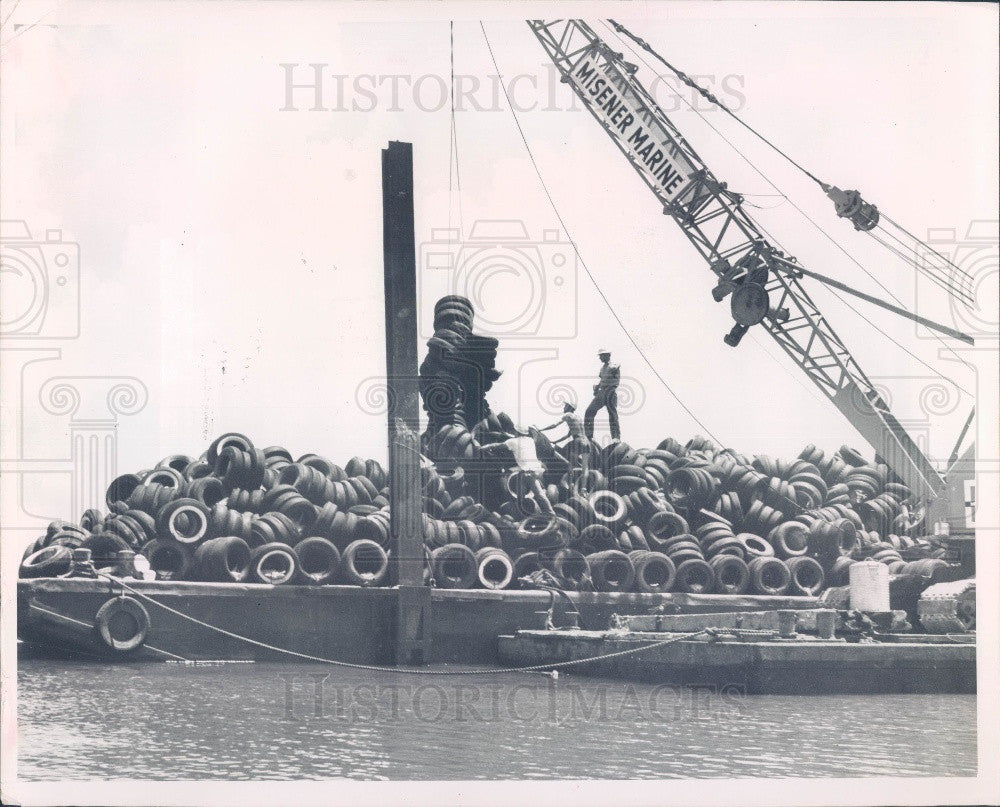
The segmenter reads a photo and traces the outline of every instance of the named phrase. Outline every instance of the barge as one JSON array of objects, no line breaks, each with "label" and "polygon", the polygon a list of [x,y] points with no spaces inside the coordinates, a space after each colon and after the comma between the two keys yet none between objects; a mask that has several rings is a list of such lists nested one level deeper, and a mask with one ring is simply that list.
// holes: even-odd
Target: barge
[{"label": "barge", "polygon": [[[846,622],[837,612],[819,609],[809,612],[796,610],[692,616],[642,617],[624,620],[617,629],[604,631],[525,630],[500,637],[498,646],[501,662],[513,666],[560,665],[579,674],[676,686],[712,687],[720,691],[735,691],[745,694],[779,694],[783,695],[921,693],[971,694],[976,692],[976,650],[974,634],[936,635],[889,632],[859,636],[857,630],[840,633]],[[816,627],[823,617],[829,617],[826,632]],[[779,625],[783,616],[791,617],[791,626]]]},{"label": "barge", "polygon": [[[175,454],[152,469],[114,479],[106,494],[107,514],[89,508],[77,526],[55,521],[25,554],[18,589],[19,651],[122,661],[317,661],[353,665],[473,665],[571,669],[583,673],[697,685],[735,685],[748,692],[975,691],[975,646],[967,614],[958,614],[959,597],[943,597],[931,619],[940,637],[884,628],[862,641],[750,634],[727,621],[793,612],[806,624],[812,611],[829,613],[830,593],[840,590],[843,625],[853,605],[843,592],[853,564],[864,559],[905,582],[904,615],[912,618],[927,586],[974,572],[972,553],[956,558],[924,528],[931,521],[922,486],[877,457],[870,463],[846,446],[830,456],[810,445],[792,462],[745,456],[697,436],[684,445],[668,437],[654,449],[636,449],[617,439],[602,447],[588,437],[560,450],[532,428],[536,454],[528,468],[508,444],[524,437],[507,416],[492,413],[484,397],[496,377],[497,340],[474,333],[472,304],[454,294],[437,301],[427,359],[417,368],[416,278],[413,230],[412,152],[409,144],[393,143],[383,153],[385,288],[389,465],[355,457],[343,468],[313,453],[294,458],[281,446],[258,449],[245,435],[223,434],[199,458]],[[428,402],[439,383],[452,384],[447,412]],[[555,590],[556,585],[570,630],[554,630]],[[420,437],[419,404],[423,395],[429,429]],[[500,578],[483,578],[485,562],[496,564]],[[707,619],[695,630],[669,619]],[[962,504],[956,497],[938,496],[938,508]]]},{"label": "barge", "polygon": [[[354,586],[284,586],[154,581],[127,581],[131,592],[105,580],[44,578],[18,581],[18,630],[22,653],[62,654],[121,661],[216,660],[302,661],[301,655],[342,662],[385,665],[394,662],[396,612],[403,596],[399,588],[366,588]],[[429,589],[429,620],[417,632],[425,663],[499,665],[498,637],[537,623],[553,600],[548,592],[540,590],[467,590]],[[669,593],[665,594],[566,592],[566,600],[579,612],[578,625],[597,628],[609,625],[616,614],[644,614],[652,610],[697,614],[743,610],[806,609],[819,606],[818,598]],[[119,653],[102,641],[95,619],[103,605],[124,595],[141,603],[150,620],[142,646]],[[251,640],[257,644],[223,634],[213,627]],[[119,628],[126,633],[137,629],[130,623]],[[281,653],[262,644],[290,651]],[[139,595],[167,607],[162,608]]]}]

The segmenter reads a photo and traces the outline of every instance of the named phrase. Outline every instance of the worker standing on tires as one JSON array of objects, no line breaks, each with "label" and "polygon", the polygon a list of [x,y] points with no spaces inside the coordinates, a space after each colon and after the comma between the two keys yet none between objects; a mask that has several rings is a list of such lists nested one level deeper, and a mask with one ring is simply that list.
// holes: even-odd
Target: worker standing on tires
[{"label": "worker standing on tires", "polygon": [[591,446],[590,442],[587,438],[583,420],[576,413],[576,406],[570,402],[565,402],[563,415],[558,422],[543,428],[539,431],[549,431],[565,424],[568,430],[567,434],[551,442],[556,446],[567,440],[564,452],[571,469],[584,472],[588,470]]},{"label": "worker standing on tires", "polygon": [[603,408],[607,409],[612,440],[619,440],[621,436],[617,408],[617,388],[620,382],[620,365],[610,363],[611,353],[603,348],[598,351],[598,356],[602,363],[599,373],[599,383],[594,386],[594,397],[585,412],[584,422],[587,439],[593,439],[594,429],[594,420],[598,412]]}]

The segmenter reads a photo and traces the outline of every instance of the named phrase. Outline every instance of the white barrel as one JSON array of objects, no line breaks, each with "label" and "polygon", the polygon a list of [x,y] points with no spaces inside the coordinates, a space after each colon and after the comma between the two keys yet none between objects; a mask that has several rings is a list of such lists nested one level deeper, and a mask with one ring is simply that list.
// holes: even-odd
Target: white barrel
[{"label": "white barrel", "polygon": [[872,560],[868,560],[852,564],[849,568],[849,584],[850,606],[852,610],[885,612],[890,610],[889,587],[889,569],[885,564]]}]

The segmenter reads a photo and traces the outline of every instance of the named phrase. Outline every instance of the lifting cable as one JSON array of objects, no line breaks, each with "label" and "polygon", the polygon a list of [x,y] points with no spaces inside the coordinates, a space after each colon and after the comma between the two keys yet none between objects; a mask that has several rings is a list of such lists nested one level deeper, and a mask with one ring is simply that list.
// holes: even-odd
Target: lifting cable
[{"label": "lifting cable", "polygon": [[693,633],[688,633],[620,651],[579,659],[520,667],[498,668],[483,668],[467,670],[443,670],[369,665],[334,660],[286,649],[250,638],[216,626],[173,608],[136,589],[117,577],[95,570],[95,574],[121,586],[126,591],[178,617],[219,634],[260,648],[309,661],[349,668],[369,671],[404,674],[429,675],[479,675],[530,672],[546,673],[557,668],[566,667],[621,657],[691,639],[701,635],[709,635],[712,629],[707,628]]},{"label": "lifting cable", "polygon": [[[692,104],[680,93],[676,93],[678,97],[694,112],[760,176],[802,216],[829,241],[893,299],[902,306],[902,301],[820,225],[782,191],[763,171]],[[972,395],[969,391],[933,367],[887,333],[855,307],[851,305],[832,289],[828,289],[833,296],[896,346],[940,378],[950,383],[967,395]],[[975,369],[937,334],[933,334],[943,347],[953,355],[955,359],[971,370]],[[747,216],[770,240],[787,253],[782,244],[758,221],[744,211]],[[655,69],[621,37],[617,37],[622,44],[631,51],[642,64],[655,75],[659,75]]]},{"label": "lifting cable", "polygon": [[[970,307],[975,301],[969,287],[972,277],[946,257],[873,206],[869,206],[874,217],[874,222],[868,221],[862,228],[855,224],[856,229],[866,232],[878,243],[885,247],[886,243],[872,234],[871,229],[877,226],[881,232],[902,244],[904,248],[903,252],[893,249],[889,250],[916,271],[925,273],[944,289]],[[614,20],[607,20],[617,33],[625,35],[675,74],[680,81],[722,110],[818,185],[829,196],[836,202],[835,196],[843,197],[853,193],[861,203],[865,204],[856,191],[844,192],[820,179],[801,165],[759,131],[746,122],[708,90],[699,85],[685,73],[671,64],[645,41]],[[940,258],[946,266],[924,265],[916,258],[916,249],[912,258],[906,253],[916,245]],[[887,222],[914,242],[909,245],[883,225],[882,221]],[[838,215],[850,216],[841,213],[838,206]]]},{"label": "lifting cable", "polygon": [[[509,96],[506,85],[501,79],[500,84],[503,89],[506,100],[526,151],[540,183],[550,205],[587,275],[607,308],[637,352],[661,384],[682,408],[707,435],[719,445],[724,444],[675,393],[642,349],[614,308],[580,253],[566,225],[544,180]],[[480,27],[497,74],[502,75],[482,21]]]},{"label": "lifting cable", "polygon": [[5,26],[12,16],[19,4],[21,0],[15,0],[11,9],[8,13],[3,19],[0,23],[0,31]]},{"label": "lifting cable", "polygon": [[452,228],[453,170],[457,193],[459,239],[461,239],[464,229],[462,210],[461,185],[456,118],[455,97],[454,38],[454,22],[449,20],[450,68],[450,113],[449,136],[449,184],[448,223],[449,239],[451,238]]}]

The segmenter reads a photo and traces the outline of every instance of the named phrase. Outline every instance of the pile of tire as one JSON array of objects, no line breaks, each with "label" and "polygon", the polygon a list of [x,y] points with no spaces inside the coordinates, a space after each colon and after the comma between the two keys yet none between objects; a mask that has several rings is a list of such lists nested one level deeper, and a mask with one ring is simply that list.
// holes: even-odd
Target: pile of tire
[{"label": "pile of tire", "polygon": [[229,432],[214,440],[201,456],[173,455],[162,460],[155,468],[115,478],[106,494],[107,513],[88,509],[77,525],[56,521],[24,554],[21,576],[52,576],[69,573],[72,548],[87,548],[97,568],[114,566],[120,550],[130,550],[145,556],[157,579],[241,583],[380,586],[389,583],[388,478],[379,462],[355,457],[342,467],[314,453],[295,458],[280,445],[259,449],[244,435]]},{"label": "pile of tire", "polygon": [[[654,449],[635,448],[620,440],[603,447],[592,442],[586,470],[572,469],[563,448],[542,442],[538,454],[544,469],[538,485],[512,464],[483,467],[479,450],[484,441],[498,442],[516,434],[509,416],[489,414],[470,430],[459,420],[423,436],[425,449],[447,456],[421,464],[426,583],[445,588],[558,587],[568,591],[817,596],[828,586],[846,585],[851,564],[870,557],[889,566],[890,574],[938,575],[943,550],[923,535],[922,514],[909,490],[880,462],[869,463],[847,446],[829,455],[812,445],[790,462],[761,455],[750,458],[698,436],[684,444],[668,437]],[[280,445],[258,449],[246,436],[230,432],[214,440],[201,456],[172,455],[152,469],[117,477],[106,492],[107,514],[89,509],[76,524],[56,520],[26,551],[20,574],[29,578],[68,573],[72,548],[87,547],[98,566],[113,564],[122,548],[142,553],[159,579],[245,583],[391,585],[388,475],[378,461],[354,457],[342,467],[314,453],[294,458]],[[440,317],[460,326],[462,306],[453,306]]]}]

